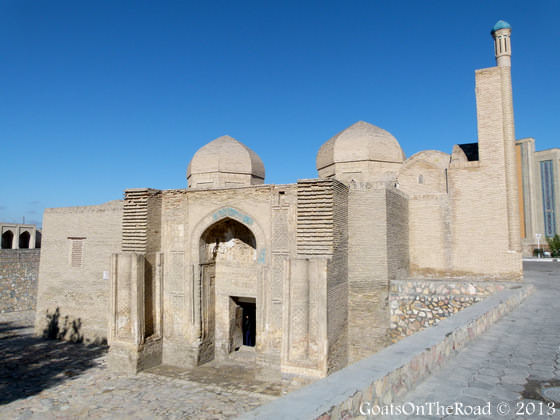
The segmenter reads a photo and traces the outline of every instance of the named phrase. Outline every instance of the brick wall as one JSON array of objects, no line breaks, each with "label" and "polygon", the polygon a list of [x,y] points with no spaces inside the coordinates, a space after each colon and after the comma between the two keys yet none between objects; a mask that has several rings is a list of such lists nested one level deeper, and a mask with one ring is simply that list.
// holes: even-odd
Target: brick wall
[{"label": "brick wall", "polygon": [[350,186],[348,211],[349,215],[348,226],[349,237],[348,248],[348,267],[349,297],[348,301],[349,313],[348,339],[349,343],[349,362],[354,362],[384,347],[386,343],[386,333],[389,326],[387,299],[389,285],[387,253],[387,213],[385,184],[357,183]]},{"label": "brick wall", "polygon": [[328,347],[328,364],[327,368],[329,373],[337,370],[347,365],[348,361],[348,188],[335,180],[332,185],[333,195],[333,259],[328,263],[327,294],[327,325]]},{"label": "brick wall", "polygon": [[[297,189],[297,247],[298,259],[291,261],[290,285],[289,300],[289,319],[282,333],[289,334],[289,342],[286,348],[288,353],[283,368],[295,372],[305,373],[305,369],[318,369],[322,375],[339,369],[347,364],[347,325],[348,310],[347,301],[348,197],[348,188],[343,184],[335,180],[298,180]],[[300,353],[294,352],[294,345],[301,342],[302,346]],[[326,343],[325,354],[318,354],[315,349],[320,349]],[[326,265],[325,280],[319,268]],[[303,331],[301,325],[308,325]]]},{"label": "brick wall", "polygon": [[[165,363],[181,366],[189,366],[196,363],[201,312],[199,279],[200,275],[200,239],[206,230],[224,218],[229,218],[245,225],[254,234],[257,245],[257,266],[251,265],[250,274],[242,267],[216,266],[216,304],[218,317],[215,321],[223,325],[229,321],[229,296],[256,298],[257,310],[257,357],[280,359],[280,325],[282,318],[281,284],[282,255],[290,249],[281,249],[271,244],[273,217],[291,217],[290,205],[284,201],[295,199],[290,192],[295,186],[274,186],[265,185],[227,189],[197,190],[172,190],[162,191],[161,217],[161,250],[164,254],[163,322],[164,329],[163,359]],[[268,268],[271,261],[275,264],[274,277],[276,284],[269,289],[272,273]],[[224,329],[220,326],[217,331],[217,340],[225,341]],[[277,218],[278,224],[273,228],[283,230],[285,223]],[[290,246],[296,242],[292,239],[285,242]],[[273,206],[280,212],[282,216],[271,210]],[[224,348],[217,346],[218,350],[224,353]]]},{"label": "brick wall", "polygon": [[476,85],[479,149],[479,161],[469,162],[452,161],[449,171],[449,185],[451,209],[452,242],[453,248],[452,265],[456,274],[475,274],[495,277],[519,279],[522,275],[519,224],[519,212],[517,196],[517,179],[509,180],[515,160],[509,156],[514,147],[514,139],[510,139],[513,128],[507,96],[511,93],[511,84],[508,89],[502,85],[508,81],[502,68],[494,67],[476,71]]},{"label": "brick wall", "polygon": [[409,202],[410,222],[409,226],[410,234],[409,238],[410,244],[410,276],[442,277],[450,275],[451,265],[451,234],[449,204],[448,195],[444,192],[411,196]]},{"label": "brick wall", "polygon": [[26,249],[14,250],[9,249],[5,250],[0,250],[0,313],[34,310],[36,306],[37,284],[40,256],[40,249]]},{"label": "brick wall", "polygon": [[[46,209],[43,218],[43,239],[40,264],[36,319],[35,329],[37,334],[42,335],[51,326],[50,333],[65,339],[103,341],[107,337],[110,290],[111,254],[121,251],[121,242],[123,201],[112,201],[105,204],[85,207],[77,207]],[[73,241],[82,241],[79,248],[73,249]],[[75,251],[81,252],[81,258],[77,258]]]},{"label": "brick wall", "polygon": [[386,196],[387,230],[387,270],[389,279],[405,278],[408,274],[409,270],[409,210],[408,201],[403,193],[395,189],[386,189]]}]

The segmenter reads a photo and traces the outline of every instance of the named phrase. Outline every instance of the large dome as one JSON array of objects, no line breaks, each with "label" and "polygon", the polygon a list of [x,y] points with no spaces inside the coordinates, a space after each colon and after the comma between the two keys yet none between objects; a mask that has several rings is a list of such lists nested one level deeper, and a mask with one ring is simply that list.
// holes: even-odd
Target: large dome
[{"label": "large dome", "polygon": [[251,185],[264,183],[265,173],[264,165],[259,157],[254,151],[235,139],[227,135],[215,139],[198,150],[190,162],[187,169],[187,178],[189,187],[202,188],[225,187]]},{"label": "large dome", "polygon": [[325,143],[320,149],[317,155],[316,163],[318,171],[339,163],[369,161],[373,162],[402,163],[405,159],[404,153],[395,137],[385,130],[363,121],[359,121],[337,134]]}]

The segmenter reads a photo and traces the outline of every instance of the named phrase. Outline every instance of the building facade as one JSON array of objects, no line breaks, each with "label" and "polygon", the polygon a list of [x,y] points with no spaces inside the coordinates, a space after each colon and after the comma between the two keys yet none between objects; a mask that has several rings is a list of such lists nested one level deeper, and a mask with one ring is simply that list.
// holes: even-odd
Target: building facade
[{"label": "building facade", "polygon": [[422,151],[407,159],[395,137],[385,130],[360,120],[325,142],[316,156],[318,178],[285,185],[265,185],[265,167],[256,153],[228,135],[214,140],[196,152],[187,169],[187,188],[174,190],[126,189],[123,200],[96,206],[45,210],[36,329],[39,334],[47,330],[55,315],[76,321],[75,333],[88,339],[109,340],[109,362],[116,368],[136,371],[162,363],[179,366],[196,366],[215,359],[253,358],[256,363],[278,367],[283,373],[322,377],[386,346],[389,323],[388,293],[391,280],[426,277],[436,279],[518,280],[522,279],[519,202],[510,67],[510,25],[500,20],[493,29],[497,66],[475,71],[478,124],[478,143],[456,145],[450,154],[437,151]]},{"label": "building facade", "polygon": [[516,142],[516,146],[518,158],[519,188],[521,192],[520,197],[521,231],[524,255],[531,256],[535,248],[546,246],[546,238],[560,233],[560,149],[555,148],[539,151],[535,151],[535,140],[531,138],[524,138]]},{"label": "building facade", "polygon": [[41,231],[37,229],[35,225],[30,224],[0,223],[1,245],[1,249],[31,249],[40,248],[41,244]]}]

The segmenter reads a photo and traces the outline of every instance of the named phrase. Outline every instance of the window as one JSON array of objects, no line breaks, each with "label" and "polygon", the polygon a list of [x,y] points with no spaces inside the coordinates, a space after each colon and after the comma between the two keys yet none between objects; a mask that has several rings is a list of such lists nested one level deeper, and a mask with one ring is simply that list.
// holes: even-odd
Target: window
[{"label": "window", "polygon": [[84,244],[86,238],[80,237],[69,237],[70,242],[69,263],[71,267],[76,268],[80,268],[83,266],[84,256]]},{"label": "window", "polygon": [[418,177],[418,184],[424,184],[424,178],[422,174],[421,173]]},{"label": "window", "polygon": [[542,192],[542,198],[544,218],[545,236],[550,237],[554,236],[556,233],[555,208],[554,185],[554,180],[552,160],[540,161]]}]

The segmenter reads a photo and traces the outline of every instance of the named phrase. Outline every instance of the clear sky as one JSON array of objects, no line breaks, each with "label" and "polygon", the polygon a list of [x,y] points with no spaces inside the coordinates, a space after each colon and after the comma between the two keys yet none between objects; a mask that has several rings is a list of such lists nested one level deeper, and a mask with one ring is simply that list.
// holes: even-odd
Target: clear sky
[{"label": "clear sky", "polygon": [[357,120],[364,120],[386,129],[398,139],[407,157],[423,149],[437,149],[450,153],[454,144],[476,141],[474,70],[495,65],[490,29],[501,18],[512,24],[512,67],[517,138],[535,137],[538,150],[560,146],[558,134],[560,79],[560,1],[428,0],[404,1],[375,0],[319,1],[82,1],[0,0],[0,154],[1,158],[0,221],[41,223],[43,208],[95,204],[122,198],[122,190],[135,187],[186,188],[185,169],[196,150],[215,138],[227,133],[251,147],[264,161],[267,183],[293,183],[299,178],[316,178],[315,156],[322,143]]}]

